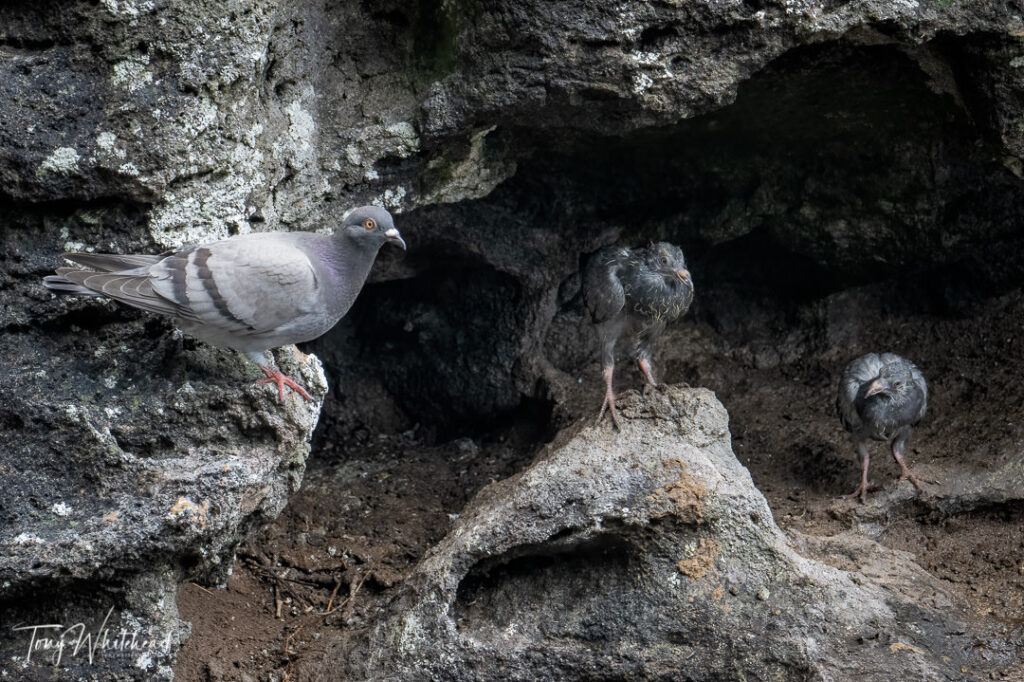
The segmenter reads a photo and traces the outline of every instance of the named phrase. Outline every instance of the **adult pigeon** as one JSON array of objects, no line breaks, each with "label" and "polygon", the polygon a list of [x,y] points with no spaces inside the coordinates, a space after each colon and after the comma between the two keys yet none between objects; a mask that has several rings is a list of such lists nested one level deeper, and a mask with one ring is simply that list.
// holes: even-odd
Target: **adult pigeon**
[{"label": "adult pigeon", "polygon": [[388,242],[407,248],[387,209],[367,205],[349,211],[332,235],[301,232],[274,232],[245,234],[206,244],[187,246],[158,255],[74,253],[63,256],[82,267],[63,267],[44,279],[45,286],[57,293],[104,296],[146,311],[174,317],[183,331],[212,345],[238,350],[256,363],[266,376],[259,383],[275,382],[282,403],[286,385],[308,400],[313,400],[303,388],[277,368],[263,363],[267,349],[312,340],[327,332],[346,314],[362,288],[381,246]]},{"label": "adult pigeon", "polygon": [[625,334],[630,340],[632,354],[649,386],[657,386],[651,367],[652,344],[669,323],[681,317],[692,303],[694,292],[693,283],[680,247],[660,241],[645,248],[632,249],[619,246],[606,247],[590,257],[583,275],[583,297],[597,330],[606,389],[598,420],[608,411],[616,428],[621,426],[615,404],[613,381],[616,342]]},{"label": "adult pigeon", "polygon": [[921,479],[931,484],[935,481],[917,478],[905,464],[903,457],[905,445],[912,432],[912,428],[920,422],[926,413],[928,392],[924,377],[913,363],[893,353],[869,353],[854,360],[846,367],[841,380],[836,406],[838,415],[844,427],[851,433],[862,467],[861,481],[858,490],[847,497],[857,496],[863,504],[866,500],[870,456],[867,448],[869,439],[888,442],[893,456],[901,470],[900,481],[907,479],[921,492]]}]

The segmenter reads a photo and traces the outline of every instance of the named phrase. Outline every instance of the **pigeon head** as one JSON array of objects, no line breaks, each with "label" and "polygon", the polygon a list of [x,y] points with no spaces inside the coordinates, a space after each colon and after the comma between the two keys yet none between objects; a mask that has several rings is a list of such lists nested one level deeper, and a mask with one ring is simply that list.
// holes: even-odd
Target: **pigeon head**
[{"label": "pigeon head", "polygon": [[363,206],[349,210],[343,218],[343,222],[337,233],[346,235],[360,243],[378,250],[384,243],[393,243],[405,250],[406,245],[399,232],[395,226],[391,215],[386,209],[375,206]]},{"label": "pigeon head", "polygon": [[894,401],[902,401],[911,392],[913,381],[910,367],[901,363],[890,363],[882,366],[877,377],[870,382],[865,393],[865,399],[877,395],[882,396]]},{"label": "pigeon head", "polygon": [[651,245],[647,250],[646,262],[650,271],[660,274],[669,282],[676,280],[685,284],[692,284],[691,276],[687,268],[682,250],[677,246],[664,242],[660,242]]}]

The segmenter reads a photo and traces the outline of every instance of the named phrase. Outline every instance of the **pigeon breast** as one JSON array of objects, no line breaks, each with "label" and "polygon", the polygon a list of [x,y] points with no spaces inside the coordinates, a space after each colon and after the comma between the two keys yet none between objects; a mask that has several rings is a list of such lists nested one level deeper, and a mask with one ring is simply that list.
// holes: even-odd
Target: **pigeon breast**
[{"label": "pigeon breast", "polygon": [[[896,354],[888,353],[869,353],[854,360],[847,366],[841,379],[837,404],[837,412],[845,428],[859,437],[885,441],[890,440],[904,427],[916,425],[923,418],[927,408],[927,386],[923,376],[914,364]],[[885,394],[867,395],[869,384],[884,371],[906,377],[903,393],[895,396]]]}]

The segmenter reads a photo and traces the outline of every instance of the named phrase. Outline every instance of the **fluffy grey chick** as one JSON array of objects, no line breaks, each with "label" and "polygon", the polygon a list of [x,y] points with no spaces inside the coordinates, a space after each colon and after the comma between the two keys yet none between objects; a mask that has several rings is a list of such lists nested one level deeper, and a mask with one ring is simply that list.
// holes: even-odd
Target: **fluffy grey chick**
[{"label": "fluffy grey chick", "polygon": [[928,392],[924,377],[913,363],[893,353],[868,353],[851,362],[843,373],[836,405],[838,415],[844,427],[851,433],[862,467],[861,481],[858,490],[847,497],[857,496],[863,504],[866,500],[870,456],[868,450],[868,439],[888,442],[893,456],[901,471],[900,481],[908,479],[920,493],[922,480],[929,483],[934,482],[916,477],[906,465],[903,459],[905,445],[914,428],[926,414]]},{"label": "fluffy grey chick", "polygon": [[267,349],[312,340],[330,330],[347,312],[363,287],[380,247],[389,242],[406,248],[388,210],[366,205],[349,211],[332,235],[301,232],[277,232],[245,234],[210,243],[184,247],[158,255],[74,253],[63,256],[83,267],[63,267],[44,279],[45,286],[58,293],[108,297],[134,307],[175,318],[183,331],[212,345],[238,350],[257,364],[266,376],[260,383],[275,382],[282,403],[286,385],[310,401],[307,391],[278,369],[264,363]]},{"label": "fluffy grey chick", "polygon": [[583,273],[583,296],[598,334],[606,390],[598,421],[608,410],[616,428],[620,427],[613,388],[613,377],[616,344],[624,335],[629,339],[631,354],[636,361],[649,386],[656,386],[651,365],[652,344],[670,322],[675,321],[687,311],[693,300],[694,288],[681,248],[661,241],[646,248],[631,249],[619,246],[607,247],[592,255]]}]

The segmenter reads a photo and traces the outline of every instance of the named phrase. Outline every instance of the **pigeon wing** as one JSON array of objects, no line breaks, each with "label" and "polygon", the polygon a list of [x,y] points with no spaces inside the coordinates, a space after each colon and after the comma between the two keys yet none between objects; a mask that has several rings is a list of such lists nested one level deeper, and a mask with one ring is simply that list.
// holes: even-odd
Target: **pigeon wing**
[{"label": "pigeon wing", "polygon": [[608,247],[599,251],[590,258],[583,274],[583,293],[585,303],[595,323],[605,322],[619,314],[625,305],[625,293],[619,274],[630,255],[630,249],[623,247]]},{"label": "pigeon wing", "polygon": [[836,404],[837,413],[845,428],[852,432],[859,428],[862,421],[857,411],[856,400],[862,385],[876,377],[884,363],[876,353],[869,353],[854,360],[845,369],[840,382],[838,398]]},{"label": "pigeon wing", "polygon": [[256,335],[271,332],[292,322],[307,312],[314,311],[319,301],[319,285],[312,262],[291,235],[268,233],[243,237],[180,250],[150,268],[152,287],[159,294],[186,311],[185,318],[202,325],[241,335]]},{"label": "pigeon wing", "polygon": [[926,382],[920,370],[911,362],[903,360],[909,365],[913,384],[920,392],[920,404],[916,406],[916,410],[910,422],[910,426],[915,426],[924,418],[927,408],[928,391]]}]

